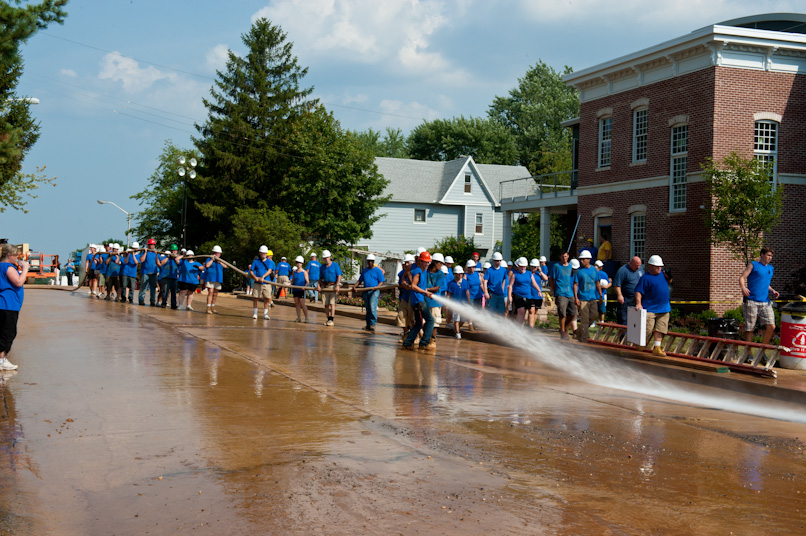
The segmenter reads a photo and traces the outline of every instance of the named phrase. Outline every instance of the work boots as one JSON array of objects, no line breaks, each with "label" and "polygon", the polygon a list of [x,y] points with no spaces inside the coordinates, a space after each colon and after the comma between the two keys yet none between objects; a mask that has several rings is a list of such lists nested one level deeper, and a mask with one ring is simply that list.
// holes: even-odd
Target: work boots
[{"label": "work boots", "polygon": [[421,345],[419,346],[419,350],[423,352],[430,353],[435,353],[436,349],[436,342],[435,338],[432,337],[432,338],[428,345],[425,346]]}]

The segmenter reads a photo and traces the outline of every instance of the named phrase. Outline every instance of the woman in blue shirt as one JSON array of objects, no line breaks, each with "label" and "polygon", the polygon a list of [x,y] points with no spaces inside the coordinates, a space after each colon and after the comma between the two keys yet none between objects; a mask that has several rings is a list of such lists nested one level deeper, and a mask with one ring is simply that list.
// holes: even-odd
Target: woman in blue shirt
[{"label": "woman in blue shirt", "polygon": [[192,303],[193,295],[199,283],[203,265],[191,259],[195,254],[192,250],[188,250],[185,255],[177,258],[179,266],[178,285],[180,291],[179,296],[179,309],[182,310],[182,304],[186,302],[186,309],[193,312]]},{"label": "woman in blue shirt", "polygon": [[[291,281],[291,286],[306,287],[309,285],[308,273],[303,267],[304,258],[298,255],[295,260],[296,270],[292,272]],[[306,324],[308,321],[308,311],[305,299],[305,290],[299,289],[292,289],[292,295],[294,299],[295,306],[297,317],[295,322],[301,322],[300,312],[302,311],[304,315]]]},{"label": "woman in blue shirt", "polygon": [[217,296],[222,287],[224,266],[219,260],[223,250],[217,245],[212,248],[212,257],[207,260],[204,264],[205,272],[205,286],[208,290],[207,301],[207,314],[218,314],[215,309]]},{"label": "woman in blue shirt", "polygon": [[0,250],[0,370],[10,371],[15,370],[19,367],[11,363],[7,358],[17,333],[17,323],[24,297],[23,285],[27,277],[29,267],[27,262],[17,260],[17,247],[10,244],[3,244]]},{"label": "woman in blue shirt", "polygon": [[517,323],[523,326],[526,320],[526,313],[531,307],[532,294],[533,290],[540,291],[540,286],[536,283],[533,273],[527,270],[528,262],[524,256],[516,260],[514,269],[509,275],[508,295],[509,301],[513,306],[513,310],[517,315]]},{"label": "woman in blue shirt", "polygon": [[[110,254],[105,261],[106,267],[106,286],[107,294],[106,299],[114,299],[121,296],[120,283],[120,276],[122,261],[121,257],[119,253],[120,248],[120,244],[112,244],[110,247]],[[113,297],[111,292],[114,290],[115,295]]]}]

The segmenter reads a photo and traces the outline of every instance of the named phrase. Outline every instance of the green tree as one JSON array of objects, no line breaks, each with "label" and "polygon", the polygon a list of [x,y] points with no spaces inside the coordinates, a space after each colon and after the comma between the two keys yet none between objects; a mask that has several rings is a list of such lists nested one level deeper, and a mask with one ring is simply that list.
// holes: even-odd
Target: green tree
[{"label": "green tree", "polygon": [[515,139],[507,128],[491,120],[480,118],[466,118],[462,117],[442,120],[427,121],[416,127],[411,133],[407,142],[410,158],[437,161],[449,161],[466,155],[472,156],[477,163],[511,165],[518,162],[518,151]]},{"label": "green tree", "polygon": [[441,253],[445,256],[451,256],[457,265],[459,264],[463,265],[470,259],[472,254],[477,248],[472,238],[469,239],[462,235],[458,237],[452,236],[448,236],[436,242],[431,250],[429,250],[432,254],[437,252]]},{"label": "green tree", "polygon": [[[529,260],[540,257],[540,216],[536,213],[529,213],[518,219],[512,226],[511,245],[512,260],[525,256]],[[550,229],[550,259],[556,259],[565,246],[563,242],[565,229],[560,220],[560,215],[550,215],[551,220]]]},{"label": "green tree", "polygon": [[386,126],[385,134],[381,138],[381,133],[371,128],[365,131],[351,132],[351,135],[367,150],[368,150],[377,157],[405,158],[409,157],[408,152],[406,138],[401,129],[394,129]]},{"label": "green tree", "polygon": [[561,73],[547,65],[541,60],[536,65],[528,70],[523,78],[519,78],[517,87],[512,89],[506,97],[497,96],[487,112],[491,120],[506,127],[516,139],[518,151],[518,161],[536,175],[570,170],[572,165],[571,157],[572,141],[570,130],[561,126],[561,122],[579,115],[579,102],[576,90],[566,85],[562,80],[563,75],[571,73],[572,69],[567,65]]},{"label": "green tree", "polygon": [[727,246],[735,257],[747,264],[757,255],[763,243],[763,233],[769,233],[781,217],[783,203],[781,188],[776,189],[771,180],[771,170],[769,165],[754,157],[745,158],[733,152],[719,162],[709,157],[701,167],[708,189],[707,208],[704,215],[706,224],[711,232],[711,242],[716,245]]}]

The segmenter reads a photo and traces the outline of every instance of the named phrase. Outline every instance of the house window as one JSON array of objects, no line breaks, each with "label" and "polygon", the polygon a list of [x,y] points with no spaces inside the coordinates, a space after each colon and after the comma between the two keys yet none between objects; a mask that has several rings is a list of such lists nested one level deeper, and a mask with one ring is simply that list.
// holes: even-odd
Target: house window
[{"label": "house window", "polygon": [[468,194],[471,193],[471,174],[469,173],[465,173],[464,178],[464,193]]},{"label": "house window", "polygon": [[599,128],[598,167],[601,168],[609,167],[611,163],[611,145],[612,123],[612,117],[607,117],[599,119]]},{"label": "house window", "polygon": [[767,164],[773,185],[777,185],[777,153],[778,123],[773,121],[755,121],[754,149],[754,158],[758,159]]},{"label": "house window", "polygon": [[648,109],[634,110],[633,125],[633,162],[644,162],[647,160],[648,146]]},{"label": "house window", "polygon": [[646,231],[646,215],[642,213],[635,213],[631,215],[630,258],[637,256],[643,260],[645,253]]},{"label": "house window", "polygon": [[687,186],[687,156],[688,134],[688,125],[673,126],[671,132],[670,187],[670,212],[681,212],[686,210]]},{"label": "house window", "polygon": [[483,234],[483,214],[481,213],[476,213],[475,220],[475,234]]},{"label": "house window", "polygon": [[426,223],[426,210],[424,209],[414,209],[414,223]]}]

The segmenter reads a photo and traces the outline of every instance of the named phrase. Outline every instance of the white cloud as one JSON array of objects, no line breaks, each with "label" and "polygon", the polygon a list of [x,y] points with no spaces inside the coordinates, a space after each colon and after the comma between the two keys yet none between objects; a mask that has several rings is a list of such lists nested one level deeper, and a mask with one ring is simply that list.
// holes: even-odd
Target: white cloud
[{"label": "white cloud", "polygon": [[60,70],[60,74],[63,76],[71,78],[75,78],[77,77],[77,73],[72,69],[71,69],[64,68]]},{"label": "white cloud", "polygon": [[129,93],[135,93],[140,92],[150,87],[156,82],[163,79],[174,79],[178,76],[173,73],[165,73],[153,67],[141,68],[136,60],[121,55],[116,52],[104,54],[100,64],[99,79],[117,81],[122,83],[125,91]]},{"label": "white cloud", "polygon": [[206,53],[206,63],[209,70],[214,71],[222,70],[225,68],[228,57],[229,49],[225,44],[217,44]]}]

